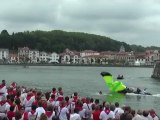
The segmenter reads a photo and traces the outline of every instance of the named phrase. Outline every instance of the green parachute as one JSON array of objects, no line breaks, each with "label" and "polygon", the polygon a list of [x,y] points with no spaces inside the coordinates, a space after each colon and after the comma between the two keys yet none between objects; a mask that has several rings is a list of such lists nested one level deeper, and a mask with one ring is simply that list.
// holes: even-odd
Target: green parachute
[{"label": "green parachute", "polygon": [[120,92],[126,89],[126,87],[122,82],[118,81],[113,81],[113,78],[111,74],[107,72],[101,72],[101,74],[106,84],[111,92]]}]

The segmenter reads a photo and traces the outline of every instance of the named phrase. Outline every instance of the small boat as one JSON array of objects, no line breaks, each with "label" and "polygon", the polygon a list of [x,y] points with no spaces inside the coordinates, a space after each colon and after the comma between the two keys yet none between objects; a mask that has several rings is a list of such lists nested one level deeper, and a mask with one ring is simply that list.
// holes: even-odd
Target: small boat
[{"label": "small boat", "polygon": [[124,79],[123,75],[118,75],[117,79]]}]

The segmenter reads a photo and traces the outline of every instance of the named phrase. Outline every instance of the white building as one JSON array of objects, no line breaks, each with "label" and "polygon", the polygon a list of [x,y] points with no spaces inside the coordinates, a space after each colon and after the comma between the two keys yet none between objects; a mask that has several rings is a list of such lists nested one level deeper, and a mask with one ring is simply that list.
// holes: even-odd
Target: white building
[{"label": "white building", "polygon": [[61,58],[61,63],[66,64],[78,64],[79,62],[80,57],[80,53],[76,51],[72,51],[68,49],[65,49],[63,53],[60,54]]},{"label": "white building", "polygon": [[39,61],[42,62],[48,62],[49,60],[48,53],[47,53],[43,51],[44,52],[40,52],[39,55]]},{"label": "white building", "polygon": [[143,54],[136,56],[134,65],[136,66],[145,65],[146,65],[146,62],[145,55]]},{"label": "white building", "polygon": [[48,58],[49,56],[49,63],[59,63],[59,55],[57,53],[53,52],[54,53],[49,54]]},{"label": "white building", "polygon": [[135,61],[134,65],[136,66],[140,66],[140,62],[138,61],[139,60]]},{"label": "white building", "polygon": [[95,55],[100,55],[100,53],[96,51],[90,50],[85,50],[81,52],[80,53],[81,58],[82,57]]},{"label": "white building", "polygon": [[38,63],[39,61],[39,51],[37,50],[29,50],[29,57],[30,63]]},{"label": "white building", "polygon": [[3,62],[7,62],[9,58],[9,50],[7,49],[0,49],[0,60]]}]

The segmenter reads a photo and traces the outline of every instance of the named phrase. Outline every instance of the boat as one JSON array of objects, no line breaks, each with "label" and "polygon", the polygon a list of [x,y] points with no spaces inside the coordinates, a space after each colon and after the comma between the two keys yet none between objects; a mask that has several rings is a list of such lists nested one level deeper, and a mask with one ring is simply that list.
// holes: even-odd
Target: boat
[{"label": "boat", "polygon": [[130,87],[132,88],[127,88],[124,90],[117,92],[120,93],[124,94],[131,93],[137,95],[153,95],[151,93],[147,92],[146,91],[146,87],[144,90],[138,89],[140,88],[136,88]]},{"label": "boat", "polygon": [[124,79],[123,75],[118,75],[117,79]]}]

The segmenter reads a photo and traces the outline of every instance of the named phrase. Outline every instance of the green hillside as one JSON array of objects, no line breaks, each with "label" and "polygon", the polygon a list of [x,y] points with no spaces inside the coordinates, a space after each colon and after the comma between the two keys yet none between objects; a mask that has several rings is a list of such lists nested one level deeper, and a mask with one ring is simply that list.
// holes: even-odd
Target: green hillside
[{"label": "green hillside", "polygon": [[[121,45],[123,44],[126,50],[127,51],[131,51],[134,47],[134,49],[138,49],[134,46],[131,46],[123,42],[117,41],[112,39],[108,37],[97,35],[85,33],[77,32],[67,32],[59,30],[47,31],[39,31],[41,30],[33,31],[29,31],[14,33],[11,35],[8,34],[7,30],[3,30],[0,35],[0,48],[7,48],[13,50],[17,50],[18,47],[22,47],[27,46],[32,49],[37,49],[41,51],[45,51],[49,52],[53,51],[58,53],[63,52],[64,49],[68,48],[71,50],[75,50],[79,51],[86,50],[105,51],[109,51],[107,50],[114,51],[119,51]],[[141,51],[145,50],[144,49],[143,46]]]}]

